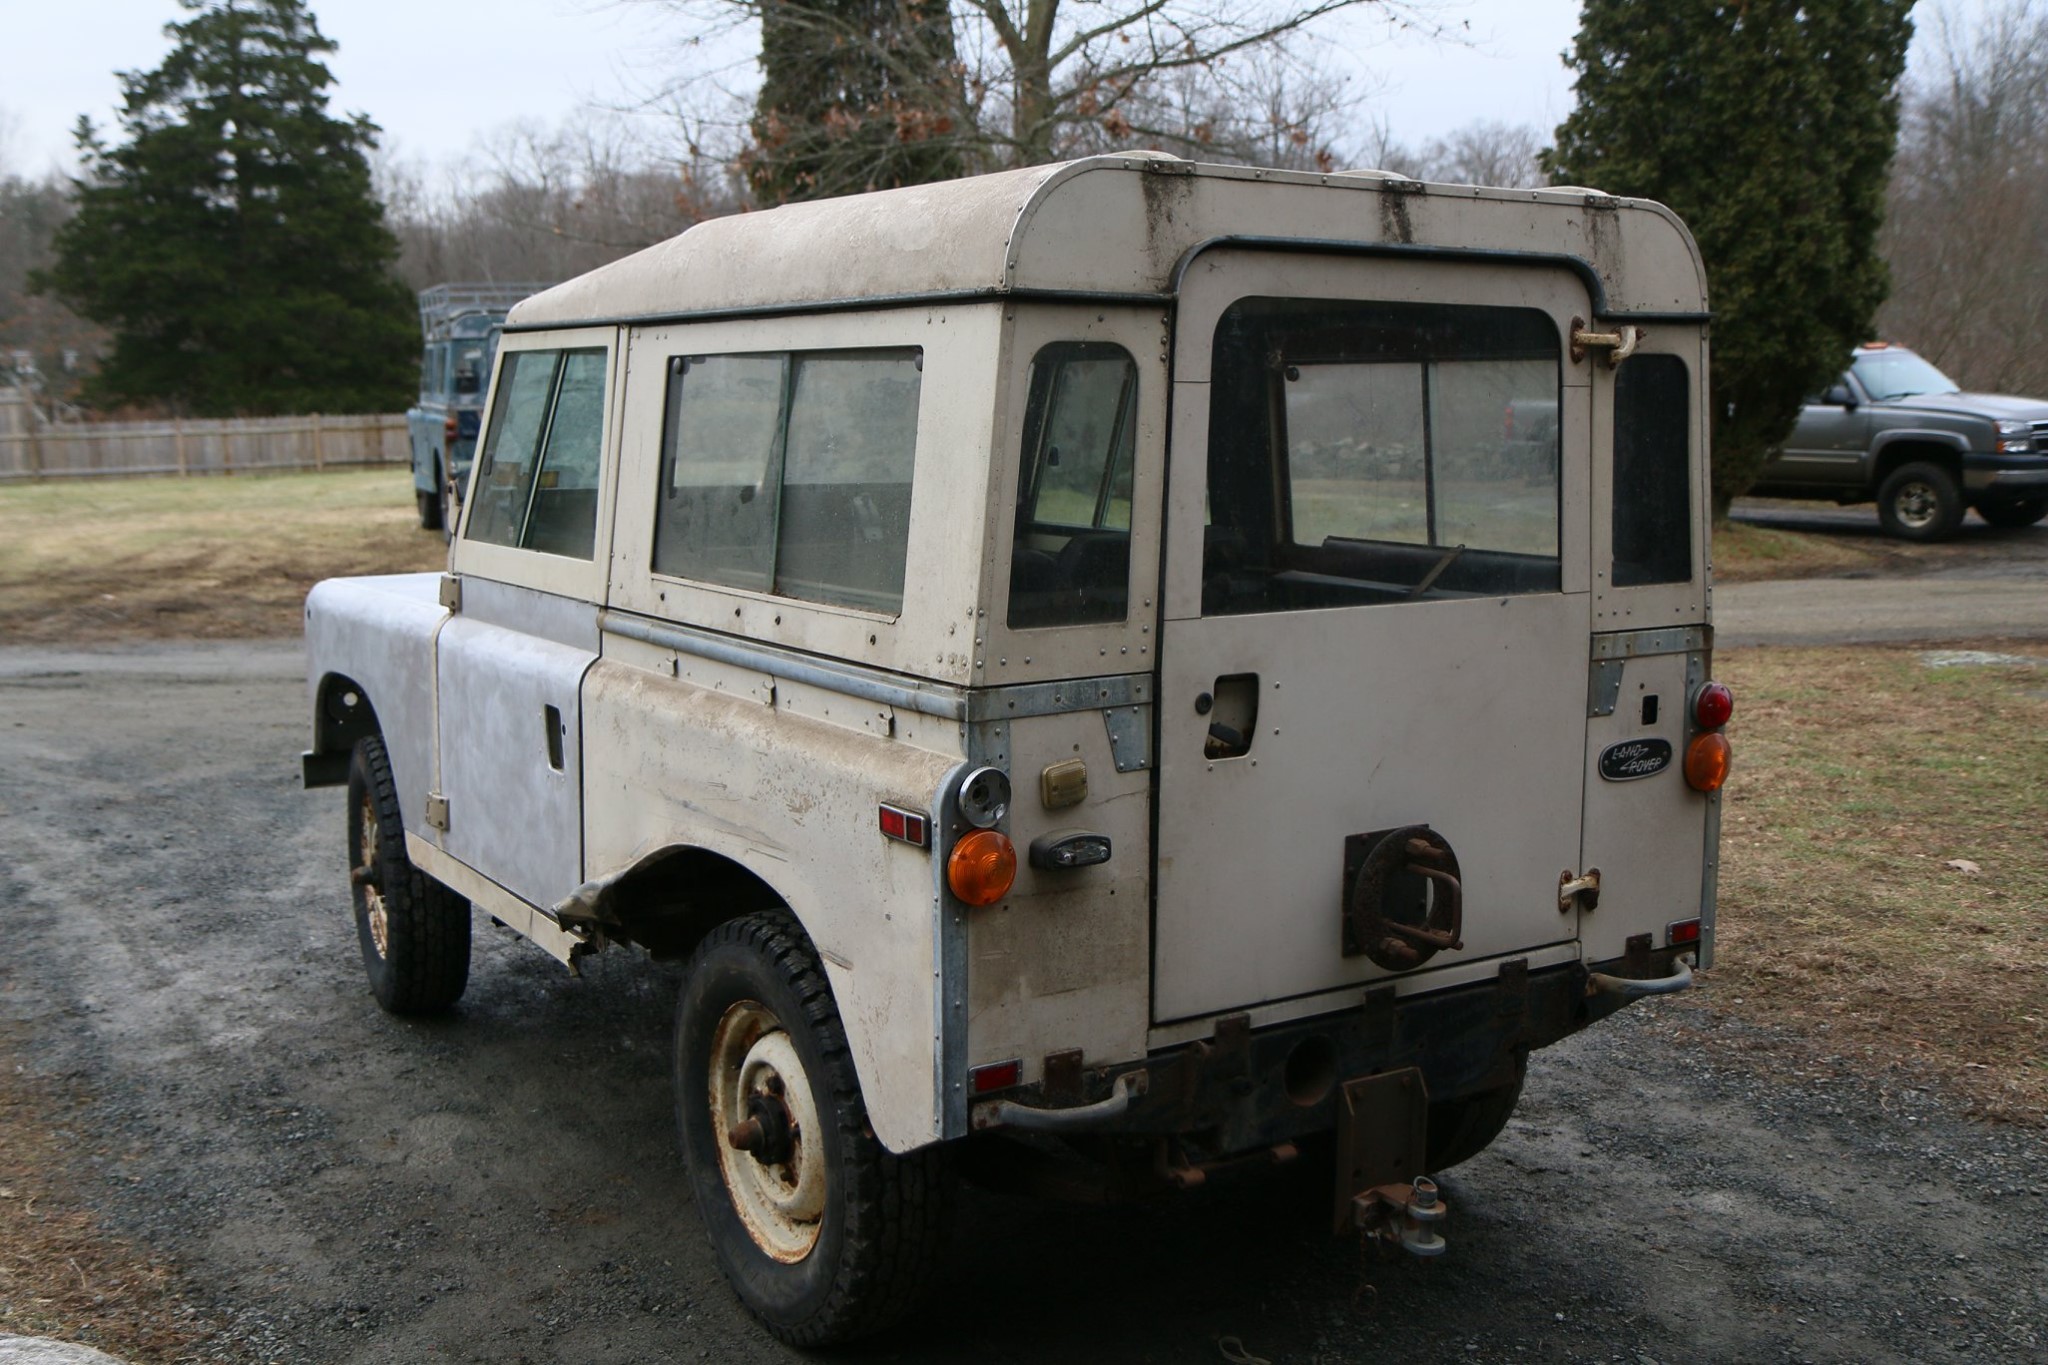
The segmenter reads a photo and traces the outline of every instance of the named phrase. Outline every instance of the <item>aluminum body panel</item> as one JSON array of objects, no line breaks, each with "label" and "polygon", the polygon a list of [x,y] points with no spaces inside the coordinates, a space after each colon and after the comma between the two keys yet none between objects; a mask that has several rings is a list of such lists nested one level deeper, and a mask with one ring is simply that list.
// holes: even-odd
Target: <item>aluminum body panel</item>
[{"label": "aluminum body panel", "polygon": [[[584,685],[584,757],[590,777],[585,794],[591,876],[608,876],[666,848],[705,848],[748,868],[785,900],[818,948],[845,1027],[871,1121],[885,1146],[902,1152],[939,1138],[936,940],[935,852],[883,838],[877,826],[881,802],[927,811],[960,759],[958,725],[933,721],[923,743],[861,727],[847,707],[835,715],[805,714],[801,695],[705,684],[721,666],[700,660],[704,679],[664,676],[661,653],[638,642],[619,642],[616,658],[609,638],[606,658],[591,669]],[[812,698],[807,705],[822,712],[830,699]]]},{"label": "aluminum body panel", "polygon": [[449,828],[428,840],[531,904],[546,906],[565,898],[583,881],[581,792],[582,742],[578,705],[581,678],[596,657],[594,651],[556,643],[525,631],[464,617],[451,620],[440,634],[436,685],[441,713],[441,791],[449,803]]},{"label": "aluminum body panel", "polygon": [[461,613],[467,619],[504,627],[595,655],[599,649],[598,606],[588,601],[471,576],[463,578]]},{"label": "aluminum body panel", "polygon": [[304,608],[310,705],[318,708],[322,681],[335,674],[355,681],[368,699],[380,723],[406,830],[425,832],[425,798],[437,781],[436,716],[434,681],[435,636],[449,616],[438,600],[440,574],[424,573],[326,580],[312,588]]},{"label": "aluminum body panel", "polygon": [[[1583,853],[1578,868],[1599,868],[1601,880],[1598,908],[1580,914],[1581,936],[1587,961],[1622,957],[1629,936],[1648,932],[1657,947],[1665,946],[1668,924],[1700,915],[1709,799],[1686,784],[1683,768],[1689,726],[1688,654],[1683,651],[1629,658],[1619,664],[1622,676],[1614,712],[1587,722]],[[1639,739],[1661,739],[1673,746],[1671,760],[1662,771],[1636,780],[1615,781],[1601,776],[1600,756],[1610,745]],[[1655,722],[1644,721],[1645,700],[1656,697]]]},{"label": "aluminum body panel", "polygon": [[[1150,963],[1149,871],[1151,839],[1150,770],[1118,772],[1102,710],[1093,707],[1009,722],[1008,751],[1015,794],[1005,829],[1020,851],[1017,881],[1011,894],[995,906],[968,911],[971,1066],[1022,1056],[1026,1082],[1039,1079],[1046,1053],[1079,1049],[1089,1064],[1136,1060],[1145,1054]],[[1034,869],[1021,854],[1035,839],[1052,830],[1082,829],[1109,836],[1113,852],[1107,864],[1069,869]],[[1039,774],[1053,764],[1077,759],[1086,764],[1088,795],[1081,803],[1049,809],[1044,805]]]}]

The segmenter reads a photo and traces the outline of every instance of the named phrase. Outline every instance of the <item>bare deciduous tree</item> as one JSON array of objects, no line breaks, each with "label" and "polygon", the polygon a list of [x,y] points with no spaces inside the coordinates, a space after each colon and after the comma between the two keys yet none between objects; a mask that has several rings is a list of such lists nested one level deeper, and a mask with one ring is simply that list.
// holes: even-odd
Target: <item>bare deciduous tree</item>
[{"label": "bare deciduous tree", "polygon": [[[1061,0],[954,0],[950,7],[955,63],[942,69],[917,62],[917,50],[874,44],[861,26],[840,20],[838,7],[818,7],[805,15],[826,40],[872,49],[904,103],[942,122],[966,172],[1043,163],[1088,151],[1137,146],[1158,146],[1311,166],[1333,144],[1333,121],[1344,103],[1327,101],[1332,82],[1299,38],[1343,11],[1372,16],[1389,27],[1445,34],[1433,0],[1286,0],[1233,4],[1218,0],[1154,0],[1062,5]],[[787,21],[788,0],[640,0],[677,10],[701,44],[705,33],[757,32],[765,13]],[[656,96],[654,102],[687,106],[704,73],[695,71]],[[728,113],[725,127],[738,130],[745,118]],[[736,89],[719,89],[729,102],[745,98]]]},{"label": "bare deciduous tree", "polygon": [[2037,0],[2001,0],[1970,24],[1949,8],[1934,12],[1934,68],[1909,77],[1881,247],[1891,268],[1892,294],[1879,316],[1885,336],[1913,346],[1969,389],[2048,394],[2048,199],[2048,14]]}]

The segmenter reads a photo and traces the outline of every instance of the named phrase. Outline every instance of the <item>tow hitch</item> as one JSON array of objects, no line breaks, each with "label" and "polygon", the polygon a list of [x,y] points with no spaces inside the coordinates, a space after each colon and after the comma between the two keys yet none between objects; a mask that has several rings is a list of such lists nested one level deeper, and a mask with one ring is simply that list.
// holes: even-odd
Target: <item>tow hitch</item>
[{"label": "tow hitch", "polygon": [[1340,1091],[1334,1232],[1357,1231],[1365,1245],[1427,1257],[1439,1256],[1447,1248],[1439,1227],[1448,1212],[1435,1183],[1423,1174],[1427,1139],[1428,1091],[1421,1070],[1412,1067],[1346,1081]]},{"label": "tow hitch", "polygon": [[1390,1251],[1398,1249],[1419,1257],[1441,1256],[1447,1245],[1437,1226],[1445,1220],[1448,1206],[1441,1201],[1436,1183],[1427,1177],[1418,1177],[1411,1182],[1377,1186],[1355,1195],[1353,1206],[1355,1224],[1364,1241]]}]

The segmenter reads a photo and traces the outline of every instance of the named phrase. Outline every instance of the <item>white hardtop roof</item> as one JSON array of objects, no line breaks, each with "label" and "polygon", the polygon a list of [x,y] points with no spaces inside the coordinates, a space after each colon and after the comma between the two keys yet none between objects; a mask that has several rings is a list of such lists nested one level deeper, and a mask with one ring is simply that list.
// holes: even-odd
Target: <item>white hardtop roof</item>
[{"label": "white hardtop roof", "polygon": [[1200,246],[1225,240],[1312,242],[1392,252],[1472,252],[1571,259],[1594,286],[1601,316],[1702,314],[1706,282],[1692,238],[1661,205],[1578,189],[1513,190],[1427,184],[1377,172],[1305,173],[1198,164],[1152,155],[1103,156],[933,184],[789,205],[705,221],[666,241],[531,297],[514,308],[507,325],[521,329],[977,295],[1054,294],[1169,298],[1184,259]]}]

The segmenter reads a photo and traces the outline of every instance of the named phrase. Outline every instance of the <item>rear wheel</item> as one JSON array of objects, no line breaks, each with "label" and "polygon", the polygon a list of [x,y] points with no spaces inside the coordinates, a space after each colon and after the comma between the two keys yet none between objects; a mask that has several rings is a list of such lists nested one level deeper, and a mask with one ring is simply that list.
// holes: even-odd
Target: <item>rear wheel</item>
[{"label": "rear wheel", "polygon": [[1452,1100],[1434,1103],[1429,1106],[1427,1149],[1427,1168],[1432,1173],[1447,1170],[1479,1154],[1498,1137],[1515,1110],[1526,1074],[1526,1061],[1521,1062],[1511,1083]]},{"label": "rear wheel", "polygon": [[951,1186],[950,1154],[936,1147],[901,1156],[888,1152],[872,1133],[835,1003],[810,946],[786,915],[763,913],[730,921],[711,932],[693,955],[678,1007],[674,1061],[678,1124],[697,1204],[721,1267],[743,1303],[779,1338],[794,1345],[820,1346],[866,1335],[891,1324],[914,1307],[940,1251]]},{"label": "rear wheel", "polygon": [[1889,535],[1916,541],[1934,541],[1952,536],[1959,527],[1965,510],[1955,478],[1940,466],[1925,462],[1914,462],[1901,466],[1886,478],[1879,491],[1878,507],[1881,524]]},{"label": "rear wheel", "polygon": [[348,842],[352,896],[361,952],[373,995],[383,1009],[396,1014],[430,1013],[452,1006],[466,988],[470,951],[470,910],[468,902],[415,867],[406,855],[402,816],[382,738],[372,735],[358,741],[352,753],[348,781]]},{"label": "rear wheel", "polygon": [[1987,523],[2000,529],[2019,529],[2039,523],[2044,517],[2048,517],[2048,499],[2030,499],[2017,501],[1978,504],[1976,510]]}]

